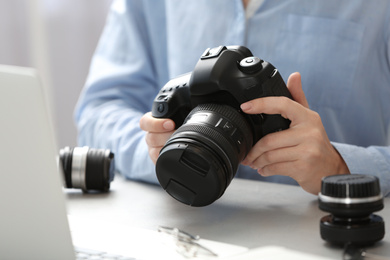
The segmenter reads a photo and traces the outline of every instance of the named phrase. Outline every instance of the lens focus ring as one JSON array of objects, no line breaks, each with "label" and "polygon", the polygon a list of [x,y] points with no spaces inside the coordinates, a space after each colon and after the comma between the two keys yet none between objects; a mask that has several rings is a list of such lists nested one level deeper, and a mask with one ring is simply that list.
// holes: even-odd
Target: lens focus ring
[{"label": "lens focus ring", "polygon": [[[243,116],[237,110],[232,107],[227,105],[215,104],[201,104],[192,110],[186,119],[185,124],[195,116],[193,115],[204,113],[209,113],[213,115],[218,118],[218,122],[213,122],[210,120],[205,122],[209,124],[215,129],[221,133],[233,146],[238,148],[238,153],[242,152],[240,148],[242,147],[245,150],[244,155],[245,156],[252,146],[253,142],[253,135],[251,129],[249,125]],[[232,133],[229,129],[236,129],[235,134],[231,135]],[[227,120],[225,121],[221,121],[221,116]],[[222,123],[218,126],[217,125],[218,123]],[[197,124],[196,120],[194,120]]]}]

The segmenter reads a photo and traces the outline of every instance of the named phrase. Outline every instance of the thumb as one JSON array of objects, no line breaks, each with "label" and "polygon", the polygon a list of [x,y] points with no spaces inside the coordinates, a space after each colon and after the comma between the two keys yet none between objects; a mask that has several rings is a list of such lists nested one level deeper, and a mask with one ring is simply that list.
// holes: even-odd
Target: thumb
[{"label": "thumb", "polygon": [[290,75],[287,82],[287,87],[289,90],[294,100],[304,106],[304,107],[309,108],[309,105],[307,101],[304,93],[302,87],[301,76],[299,72],[295,72]]}]

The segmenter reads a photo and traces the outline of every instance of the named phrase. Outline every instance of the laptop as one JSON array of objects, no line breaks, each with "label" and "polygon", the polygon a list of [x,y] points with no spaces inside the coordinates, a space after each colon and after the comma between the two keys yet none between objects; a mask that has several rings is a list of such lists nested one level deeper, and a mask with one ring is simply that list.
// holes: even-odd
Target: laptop
[{"label": "laptop", "polygon": [[[0,65],[0,168],[1,185],[0,192],[0,259],[42,259],[75,259],[77,255],[76,251],[81,250],[84,257],[87,253],[97,255],[103,256],[103,252],[94,250],[74,249],[66,209],[65,199],[62,188],[62,177],[57,166],[58,149],[46,98],[46,94],[35,69],[29,68]],[[89,241],[90,237],[84,233],[85,241]],[[117,259],[113,257],[109,259]]]},{"label": "laptop", "polygon": [[61,182],[56,162],[57,147],[44,93],[35,70],[27,68],[0,65],[0,120],[1,124],[0,131],[0,174],[1,178],[0,199],[1,218],[0,225],[0,258],[5,259],[75,259],[75,256],[68,225],[64,197],[61,188]]}]

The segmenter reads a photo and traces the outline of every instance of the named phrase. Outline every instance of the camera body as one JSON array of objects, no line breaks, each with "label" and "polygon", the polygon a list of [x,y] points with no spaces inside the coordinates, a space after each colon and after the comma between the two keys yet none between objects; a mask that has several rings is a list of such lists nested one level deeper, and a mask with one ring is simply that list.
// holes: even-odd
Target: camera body
[{"label": "camera body", "polygon": [[[213,103],[225,104],[239,110],[241,104],[257,98],[269,96],[284,96],[292,98],[282,78],[279,73],[273,65],[267,62],[253,56],[249,49],[243,46],[219,46],[205,51],[196,65],[194,71],[180,76],[171,80],[162,88],[157,96],[154,100],[152,111],[152,115],[157,118],[170,118],[175,122],[176,128],[182,125],[191,110],[200,104]],[[256,115],[247,116],[248,122],[251,126],[254,137],[254,142],[256,142],[263,136],[269,133],[288,128],[289,121],[278,116],[260,114]]]},{"label": "camera body", "polygon": [[250,50],[243,46],[220,46],[215,48],[207,49],[200,58],[193,71],[170,80],[160,91],[154,100],[152,111],[153,118],[171,118],[175,123],[177,129],[162,149],[156,164],[156,173],[161,186],[172,196],[183,203],[194,206],[204,206],[210,204],[221,196],[234,176],[239,164],[245,157],[253,145],[261,138],[267,134],[289,128],[290,121],[278,115],[268,115],[262,114],[250,115],[243,113],[240,109],[241,104],[253,99],[270,96],[283,96],[292,98],[282,78],[277,70],[272,64],[253,56]]}]

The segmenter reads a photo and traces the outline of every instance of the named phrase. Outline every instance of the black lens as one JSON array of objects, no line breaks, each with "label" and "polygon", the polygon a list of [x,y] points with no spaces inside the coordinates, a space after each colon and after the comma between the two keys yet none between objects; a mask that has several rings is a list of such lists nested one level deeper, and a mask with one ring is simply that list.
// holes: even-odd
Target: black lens
[{"label": "black lens", "polygon": [[108,191],[110,187],[110,182],[113,180],[115,167],[114,164],[114,154],[106,149],[95,149],[87,147],[76,147],[74,148],[66,147],[60,150],[60,165],[63,171],[65,181],[64,186],[67,188],[79,188],[86,192],[91,190],[102,191]]},{"label": "black lens", "polygon": [[344,245],[348,244],[363,245],[369,245],[381,240],[384,236],[384,222],[381,217],[372,213],[380,210],[384,207],[382,195],[380,191],[379,179],[374,176],[359,174],[349,174],[347,175],[338,175],[325,177],[322,181],[321,193],[319,195],[319,208],[324,211],[331,213],[331,215],[324,216],[320,222],[320,232],[323,239],[333,244]]},{"label": "black lens", "polygon": [[156,170],[158,179],[162,187],[172,196],[183,203],[194,206],[202,206],[209,205],[220,197],[230,183],[236,172],[239,164],[246,155],[252,146],[253,136],[249,125],[242,114],[231,106],[216,104],[202,104],[193,109],[186,119],[184,123],[171,137],[161,151],[156,164]]}]

